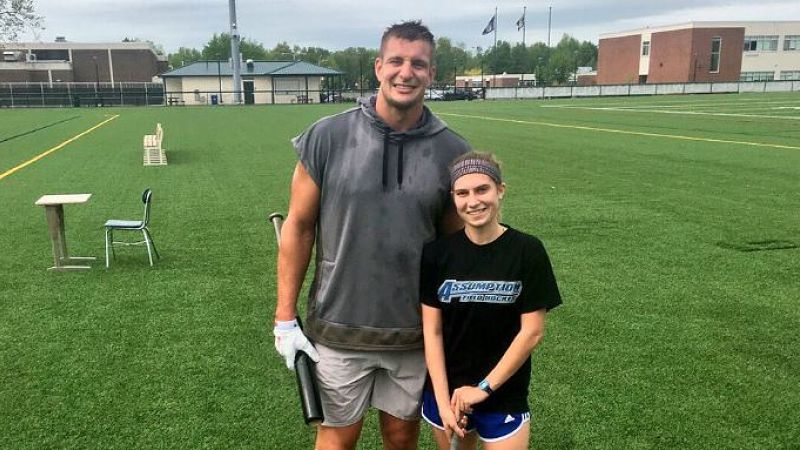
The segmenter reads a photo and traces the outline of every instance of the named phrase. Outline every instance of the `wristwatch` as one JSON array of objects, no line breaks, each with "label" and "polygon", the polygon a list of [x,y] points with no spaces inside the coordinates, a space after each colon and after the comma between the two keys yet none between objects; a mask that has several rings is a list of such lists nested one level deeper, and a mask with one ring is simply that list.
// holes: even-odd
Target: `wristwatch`
[{"label": "wristwatch", "polygon": [[480,389],[490,395],[494,392],[493,391],[487,379],[484,379],[476,386]]}]

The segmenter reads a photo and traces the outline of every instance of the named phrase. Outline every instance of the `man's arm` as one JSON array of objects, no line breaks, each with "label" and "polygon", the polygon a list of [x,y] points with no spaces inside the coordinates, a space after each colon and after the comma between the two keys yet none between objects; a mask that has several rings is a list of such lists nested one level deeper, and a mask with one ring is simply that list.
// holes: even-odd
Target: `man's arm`
[{"label": "man's arm", "polygon": [[[464,224],[462,220],[459,216],[454,206],[450,205],[443,214],[439,222],[437,231],[439,236],[446,236],[454,233],[464,228]],[[448,200],[452,203],[452,199]]]},{"label": "man's arm", "polygon": [[278,275],[277,304],[275,312],[275,321],[289,321],[294,320],[297,314],[297,300],[309,263],[312,249],[315,239],[316,227],[319,211],[320,189],[304,168],[301,162],[298,162],[292,178],[289,208],[286,219],[281,230],[281,238],[278,259]]}]

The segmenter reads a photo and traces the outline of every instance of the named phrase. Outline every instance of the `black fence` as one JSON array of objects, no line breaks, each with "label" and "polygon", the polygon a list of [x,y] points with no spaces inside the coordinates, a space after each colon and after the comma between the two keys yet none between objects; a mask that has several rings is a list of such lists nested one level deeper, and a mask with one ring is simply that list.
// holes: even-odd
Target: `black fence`
[{"label": "black fence", "polygon": [[[238,92],[239,100],[237,104],[236,97],[237,93],[230,90],[202,90],[182,91],[168,90],[164,92],[164,106],[199,106],[206,105],[210,106],[243,104],[244,105],[274,105],[297,104],[342,103],[353,102],[359,95],[359,91],[347,91],[328,89],[282,89],[260,90],[246,88]],[[369,95],[371,91],[363,91],[364,95]]]},{"label": "black fence", "polygon": [[138,106],[163,105],[165,101],[163,85],[158,83],[92,83],[0,83],[0,107],[90,107],[113,106]]}]

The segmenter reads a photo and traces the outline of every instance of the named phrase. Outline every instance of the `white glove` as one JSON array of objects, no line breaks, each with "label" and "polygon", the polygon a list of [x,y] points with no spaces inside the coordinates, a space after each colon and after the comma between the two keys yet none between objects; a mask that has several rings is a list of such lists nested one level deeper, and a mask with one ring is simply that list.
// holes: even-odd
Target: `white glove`
[{"label": "white glove", "polygon": [[293,370],[297,351],[303,351],[315,362],[319,362],[319,354],[304,334],[298,325],[296,320],[291,321],[277,322],[273,331],[275,338],[275,347],[278,352],[285,360],[286,365],[288,369]]}]

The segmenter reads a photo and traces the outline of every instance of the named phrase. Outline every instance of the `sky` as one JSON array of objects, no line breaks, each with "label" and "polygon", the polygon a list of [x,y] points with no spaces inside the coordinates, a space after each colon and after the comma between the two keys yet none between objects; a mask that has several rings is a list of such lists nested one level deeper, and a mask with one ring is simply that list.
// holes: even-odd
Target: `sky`
[{"label": "sky", "polygon": [[[551,41],[554,46],[565,33],[583,41],[597,42],[600,34],[654,26],[677,24],[693,21],[800,20],[800,2],[796,0],[767,0],[761,3],[750,0],[630,0],[608,1],[570,0],[535,1],[427,0],[365,1],[357,0],[236,0],[239,33],[242,37],[258,42],[268,49],[283,41],[303,47],[313,46],[336,50],[352,47],[377,48],[380,35],[387,26],[404,20],[421,19],[437,37],[446,37],[468,49],[492,47],[493,35],[480,34],[497,9],[498,40],[521,42],[524,34],[514,25],[527,6],[525,43],[548,42],[548,8],[552,7]],[[181,47],[202,49],[214,33],[230,32],[228,0],[34,0],[38,13],[44,17],[44,30],[25,32],[19,40],[53,42],[58,35],[74,42],[117,42],[127,37],[152,41],[171,54]]]}]

